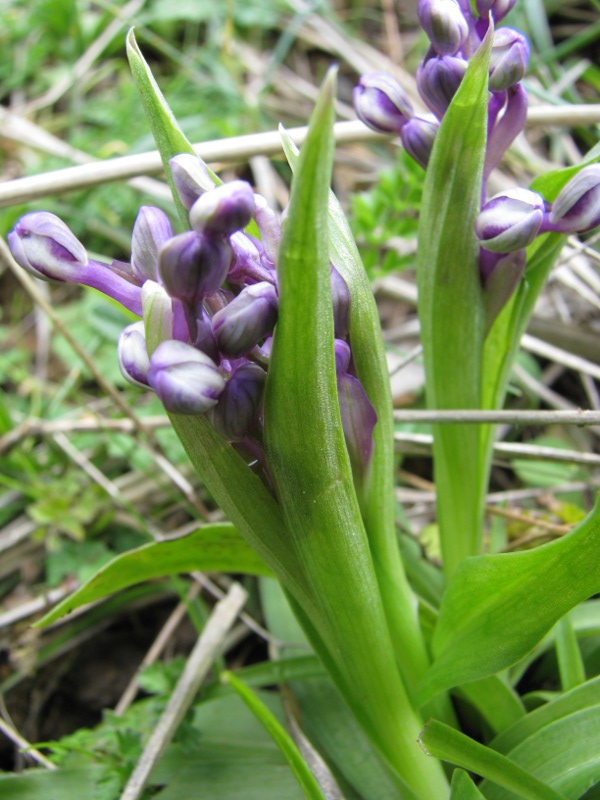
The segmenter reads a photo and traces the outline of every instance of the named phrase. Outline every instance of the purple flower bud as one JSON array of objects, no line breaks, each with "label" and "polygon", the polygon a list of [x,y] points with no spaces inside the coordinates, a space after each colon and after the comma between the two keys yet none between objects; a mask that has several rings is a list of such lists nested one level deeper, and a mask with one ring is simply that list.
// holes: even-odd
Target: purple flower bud
[{"label": "purple flower bud", "polygon": [[503,155],[514,140],[523,129],[526,121],[528,103],[527,92],[521,84],[517,83],[506,90],[506,103],[502,115],[496,120],[496,116],[502,107],[501,101],[503,96],[498,94],[493,94],[489,105],[490,111],[490,122],[493,113],[493,126],[489,132],[484,169],[484,178],[485,180],[500,161]]},{"label": "purple flower bud", "polygon": [[90,286],[111,297],[136,314],[141,315],[141,287],[132,274],[127,272],[130,266],[116,261],[110,264],[89,260],[83,246],[61,219],[48,212],[33,212],[23,216],[9,234],[7,240],[15,260],[25,269],[36,277],[48,280]]},{"label": "purple flower bud", "polygon": [[527,38],[519,32],[510,28],[505,27],[495,30],[491,55],[490,75],[489,86],[492,91],[502,91],[519,82],[526,73],[530,52]]},{"label": "purple flower bud", "polygon": [[499,23],[510,11],[515,4],[516,0],[476,0],[477,11],[482,17],[486,17],[491,11],[495,24]]},{"label": "purple flower bud", "polygon": [[228,236],[246,226],[252,217],[255,209],[254,194],[252,187],[246,181],[236,180],[217,187],[205,193],[199,197],[190,209],[190,222],[192,229],[199,233],[204,233],[208,236]]},{"label": "purple flower bud", "polygon": [[356,113],[359,119],[370,128],[383,133],[399,133],[403,126],[413,115],[413,109],[406,93],[400,84],[389,74],[382,72],[373,72],[363,75],[360,79],[358,86],[354,89],[353,100]]},{"label": "purple flower bud", "polygon": [[266,259],[262,250],[262,242],[259,242],[243,232],[239,231],[233,234],[230,238],[233,256],[227,278],[230,283],[242,285],[264,281],[275,283],[276,279],[275,269],[265,265]]},{"label": "purple flower bud", "polygon": [[427,59],[417,72],[417,83],[420,94],[424,101],[439,119],[444,115],[459,87],[467,68],[467,60],[456,56],[444,56]]},{"label": "purple flower bud", "polygon": [[132,243],[131,264],[134,275],[142,282],[148,279],[158,281],[158,254],[162,246],[174,235],[171,224],[167,216],[161,209],[149,206],[141,206],[134,225],[132,236]]},{"label": "purple flower bud", "polygon": [[124,378],[133,385],[144,388],[148,386],[148,371],[150,363],[146,345],[144,322],[139,321],[126,327],[119,337],[117,349],[119,367]]},{"label": "purple flower bud", "polygon": [[189,210],[201,194],[214,188],[216,184],[211,176],[205,163],[197,156],[187,153],[182,153],[171,158],[169,162],[174,183],[181,201],[185,208]]},{"label": "purple flower bud", "polygon": [[159,253],[159,271],[163,284],[170,295],[191,305],[204,296],[211,294],[217,290],[225,279],[231,262],[231,248],[226,241],[189,231],[172,238],[164,244]]},{"label": "purple flower bud", "polygon": [[596,163],[582,168],[561,190],[553,204],[548,219],[550,223],[550,229],[566,233],[581,233],[592,229],[600,224],[600,164]]},{"label": "purple flower bud", "polygon": [[158,345],[151,357],[148,373],[148,383],[155,391],[167,410],[173,413],[195,415],[203,414],[215,405],[225,386],[224,379],[215,363],[205,354],[189,345],[175,340],[167,340]]},{"label": "purple flower bud", "polygon": [[344,337],[348,331],[348,326],[350,302],[350,295],[345,281],[335,268],[331,266],[330,273],[332,300],[333,304],[334,326],[334,335],[338,338]]},{"label": "purple flower bud", "polygon": [[430,40],[436,52],[441,55],[453,55],[460,49],[469,32],[468,23],[458,3],[454,0],[418,0],[418,15],[420,24]]},{"label": "purple flower bud", "polygon": [[426,169],[433,146],[436,134],[439,127],[439,123],[418,117],[414,117],[403,128],[401,132],[401,137],[404,148],[416,162]]},{"label": "purple flower bud", "polygon": [[29,213],[21,217],[7,238],[12,254],[21,267],[37,278],[69,283],[75,283],[79,281],[83,266],[88,264],[87,251],[63,221],[52,213],[42,211]]},{"label": "purple flower bud", "polygon": [[475,224],[475,232],[484,248],[494,253],[510,253],[529,245],[539,233],[544,216],[544,199],[536,193],[522,188],[516,188],[498,194],[485,204],[480,213]]},{"label": "purple flower bud", "polygon": [[355,480],[362,481],[370,464],[373,450],[373,430],[377,421],[377,415],[362,385],[358,379],[346,373],[342,373],[337,375],[337,387],[343,431],[353,473]]},{"label": "purple flower bud", "polygon": [[211,420],[217,431],[230,441],[239,441],[248,433],[256,422],[266,379],[266,372],[258,365],[249,361],[243,361],[234,370],[210,415]]},{"label": "purple flower bud", "polygon": [[212,327],[212,320],[204,309],[200,303],[192,308],[188,307],[186,316],[191,334],[190,336],[192,345],[203,352],[216,362],[219,360],[219,356],[216,339]]},{"label": "purple flower bud", "polygon": [[351,355],[351,351],[349,345],[344,340],[338,339],[334,339],[334,348],[336,368],[336,374],[347,372],[350,363]]},{"label": "purple flower bud", "polygon": [[[488,274],[483,283],[486,324],[486,332],[490,330],[496,318],[513,294],[523,277],[526,264],[526,254],[523,248],[512,253],[501,255],[482,250],[482,257],[488,261]],[[495,259],[494,267],[489,270],[489,258]]]},{"label": "purple flower bud", "polygon": [[277,260],[279,246],[281,239],[281,223],[279,214],[269,207],[265,198],[258,194],[255,194],[255,218],[260,231],[261,239],[261,243],[264,249],[264,253],[271,264],[275,264]]},{"label": "purple flower bud", "polygon": [[240,292],[226,307],[216,313],[213,318],[213,328],[220,351],[229,356],[240,356],[248,351],[273,330],[277,317],[278,302],[276,291],[272,283],[262,282],[247,287]]}]

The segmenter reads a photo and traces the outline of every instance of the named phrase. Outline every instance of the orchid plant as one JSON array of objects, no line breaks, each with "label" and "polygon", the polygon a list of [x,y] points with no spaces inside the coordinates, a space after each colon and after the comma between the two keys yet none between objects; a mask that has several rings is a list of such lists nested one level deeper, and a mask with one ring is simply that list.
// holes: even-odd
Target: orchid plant
[{"label": "orchid plant", "polygon": [[[282,220],[245,181],[222,182],[196,155],[171,114],[130,32],[127,44],[131,67],[173,191],[179,230],[161,209],[142,207],[133,230],[130,261],[95,262],[61,219],[40,210],[21,217],[8,239],[16,262],[38,278],[90,286],[112,297],[140,319],[123,330],[117,354],[123,375],[134,384],[157,393],[202,482],[232,524],[204,527],[193,548],[215,541],[247,543],[260,558],[239,558],[235,571],[276,575],[308,641],[376,753],[388,796],[424,800],[476,798],[577,798],[600,781],[599,679],[583,680],[529,713],[515,686],[522,669],[540,642],[556,647],[560,663],[582,663],[574,638],[580,622],[569,613],[600,590],[600,513],[596,508],[570,535],[532,550],[508,555],[483,553],[483,504],[488,485],[494,432],[492,426],[435,425],[434,460],[443,569],[439,592],[426,597],[410,582],[395,530],[393,423],[388,370],[376,304],[340,205],[332,193],[334,71],[325,80],[300,154],[283,130],[282,144],[294,174],[290,202]],[[419,0],[419,20],[431,43],[417,76],[419,91],[432,116],[417,116],[401,86],[383,72],[363,76],[354,94],[358,117],[376,130],[399,135],[405,148],[426,171],[420,222],[417,271],[428,406],[432,409],[501,409],[513,362],[533,305],[568,233],[586,232],[600,223],[600,170],[593,152],[582,167],[538,178],[530,188],[510,189],[488,199],[487,180],[524,125],[528,100],[522,82],[530,50],[521,33],[499,25],[514,3],[507,0]],[[116,588],[115,563],[46,616],[46,623]],[[595,756],[552,759],[561,736],[596,742]],[[454,699],[467,700],[482,722],[461,732]],[[188,569],[196,568],[199,556],[185,543],[169,542],[186,553]],[[600,613],[594,601],[584,604],[594,627],[600,631]],[[135,581],[136,550],[122,558],[132,565],[128,583]],[[162,574],[159,543],[152,575]],[[464,769],[484,778],[478,787]],[[595,724],[590,734],[589,709],[595,709]]]}]

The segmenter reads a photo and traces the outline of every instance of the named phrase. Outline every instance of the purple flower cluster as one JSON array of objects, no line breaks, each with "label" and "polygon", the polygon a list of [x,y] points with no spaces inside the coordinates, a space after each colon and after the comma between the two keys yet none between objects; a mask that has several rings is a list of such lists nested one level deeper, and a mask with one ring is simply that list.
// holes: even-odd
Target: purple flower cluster
[{"label": "purple flower cluster", "polygon": [[[524,126],[527,112],[527,94],[520,82],[526,73],[529,56],[529,46],[526,37],[509,27],[494,28],[489,76],[488,129],[482,191],[482,208],[474,230],[481,243],[480,268],[483,287],[488,293],[493,291],[506,302],[522,276],[525,268],[525,249],[538,234],[553,231],[565,233],[585,232],[600,224],[600,164],[584,167],[563,189],[552,205],[536,193],[523,189],[508,190],[486,201],[485,185],[490,174]],[[470,58],[480,45],[492,22],[495,26],[508,14],[516,0],[477,0],[475,14],[471,0],[418,0],[418,13],[420,24],[430,40],[430,47],[417,73],[417,86],[422,99],[432,113],[430,118],[415,116],[408,97],[398,82],[386,73],[371,73],[363,76],[354,92],[356,115],[368,126],[381,132],[399,134],[405,149],[423,168],[427,166],[439,124],[463,79]],[[499,301],[491,304],[499,309]]]},{"label": "purple flower cluster", "polygon": [[[277,258],[281,235],[281,221],[249,184],[239,180],[217,186],[200,158],[183,153],[171,159],[170,165],[180,200],[188,212],[190,229],[176,236],[166,213],[155,207],[141,207],[133,229],[130,262],[104,263],[90,260],[85,249],[61,219],[48,212],[32,212],[21,218],[7,238],[16,261],[34,276],[48,280],[92,286],[116,300],[143,319],[128,326],[119,337],[118,356],[122,374],[134,385],[153,388],[168,411],[178,414],[207,415],[220,434],[258,456],[262,453],[263,396],[269,364],[271,340],[278,316]],[[370,459],[375,413],[361,384],[352,373],[351,351],[345,340],[348,333],[349,292],[339,273],[330,266],[338,384],[342,421],[353,466],[361,471]],[[256,236],[245,231],[251,223]],[[337,351],[345,353],[340,362]]]}]

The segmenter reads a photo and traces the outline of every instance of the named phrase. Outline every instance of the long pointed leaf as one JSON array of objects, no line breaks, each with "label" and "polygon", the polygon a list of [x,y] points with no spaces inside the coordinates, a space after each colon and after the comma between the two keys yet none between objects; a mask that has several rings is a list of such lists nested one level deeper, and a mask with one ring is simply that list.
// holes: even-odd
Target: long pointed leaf
[{"label": "long pointed leaf", "polygon": [[420,691],[423,697],[429,697],[439,691],[493,674],[515,663],[529,652],[564,614],[587,598],[600,591],[600,502],[589,515],[575,530],[561,539],[526,552],[482,556],[466,560],[456,573],[446,591],[433,639],[434,663],[424,678]]},{"label": "long pointed leaf", "polygon": [[[475,220],[480,206],[483,166],[485,154],[488,94],[487,80],[491,37],[490,32],[471,61],[463,81],[441,123],[427,171],[420,218],[417,273],[419,290],[419,312],[424,353],[427,404],[430,409],[480,408],[481,362],[485,320],[478,262],[479,244],[474,231]],[[438,515],[445,573],[450,576],[465,557],[480,552],[482,532],[482,500],[480,484],[479,430],[475,425],[434,426],[434,466],[438,500]]]}]

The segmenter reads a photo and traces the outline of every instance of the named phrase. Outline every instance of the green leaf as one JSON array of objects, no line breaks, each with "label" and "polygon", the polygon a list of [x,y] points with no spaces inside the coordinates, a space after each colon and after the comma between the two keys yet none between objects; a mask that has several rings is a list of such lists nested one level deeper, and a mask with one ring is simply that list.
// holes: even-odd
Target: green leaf
[{"label": "green leaf", "polygon": [[[552,722],[536,731],[508,753],[510,760],[535,775],[538,779],[551,786],[568,800],[577,800],[592,786],[600,781],[600,704],[585,708]],[[520,795],[512,791],[503,790],[484,781],[480,787],[488,800],[520,800]]]},{"label": "green leaf", "polygon": [[[330,190],[328,204],[329,258],[347,285],[350,297],[349,332],[354,369],[378,415],[373,433],[374,450],[368,476],[359,493],[361,510],[387,618],[402,675],[411,695],[428,664],[424,643],[419,624],[415,597],[406,576],[398,544],[395,521],[393,422],[391,389],[378,309],[353,236],[340,203]],[[296,169],[299,156],[294,143],[284,130],[280,128],[284,151],[292,169]]]},{"label": "green leaf", "polygon": [[[292,606],[312,644],[367,733],[417,795],[429,798],[447,790],[439,765],[418,762],[415,740],[420,724],[397,671],[394,654],[344,440],[337,395],[334,354],[329,261],[328,208],[333,149],[333,82],[330,77],[325,83],[313,115],[292,184],[291,199],[278,257],[279,311],[265,393],[265,438],[267,459],[305,582],[312,587],[320,611],[312,616],[304,605],[296,603]],[[367,694],[371,702],[362,702]]]},{"label": "green leaf", "polygon": [[435,720],[431,720],[424,728],[419,738],[421,745],[428,754],[473,772],[515,793],[520,800],[565,800],[565,798],[521,767],[515,764],[511,760],[454,729]]},{"label": "green leaf", "polygon": [[452,779],[450,800],[485,800],[484,796],[479,791],[468,774],[464,770],[456,769],[453,774]]},{"label": "green leaf", "polygon": [[[491,34],[489,34],[473,57],[459,89],[441,123],[426,174],[419,225],[417,274],[419,293],[419,311],[426,377],[426,400],[429,409],[480,409],[481,367],[485,317],[479,270],[479,246],[474,227],[480,204],[487,124],[488,89],[487,84]],[[451,575],[465,557],[479,553],[481,548],[483,500],[478,427],[470,425],[434,425],[434,468],[438,499],[438,512],[445,574]]]},{"label": "green leaf", "polygon": [[600,677],[597,677],[563,694],[556,699],[531,712],[498,736],[490,743],[491,747],[499,752],[507,754],[514,750],[525,741],[544,728],[563,718],[593,706],[600,707]]},{"label": "green leaf", "polygon": [[203,526],[193,533],[177,539],[148,544],[117,557],[104,567],[89,581],[72,595],[60,603],[42,619],[36,623],[34,627],[44,627],[81,606],[103,598],[112,593],[144,581],[194,570],[224,572],[237,572],[255,575],[270,575],[270,570],[253,550],[247,545],[233,525],[226,523],[220,523]]},{"label": "green leaf", "polygon": [[288,763],[292,771],[308,800],[325,800],[319,784],[303,758],[297,746],[291,737],[279,722],[255,693],[231,672],[226,672],[221,675],[221,680],[233,688],[272,738]]},{"label": "green leaf", "polygon": [[[134,80],[142,101],[143,107],[158,149],[180,218],[185,228],[189,228],[188,213],[180,200],[173,181],[168,160],[179,153],[195,153],[192,145],[180,128],[139,48],[132,27],[126,37],[127,55]],[[220,183],[219,178],[207,167],[209,173],[216,183]]]},{"label": "green leaf", "polygon": [[435,659],[420,688],[423,699],[439,691],[493,674],[515,663],[532,649],[559,619],[582,601],[600,591],[600,502],[580,525],[563,538],[529,551],[506,554],[485,555],[466,560],[457,571],[446,591],[432,643]]},{"label": "green leaf", "polygon": [[8,775],[0,774],[0,794],[4,800],[39,800],[43,797],[47,800],[80,800],[84,797],[89,798],[94,798],[96,782],[101,772],[101,768],[95,767],[51,770],[29,769],[18,775]]}]

